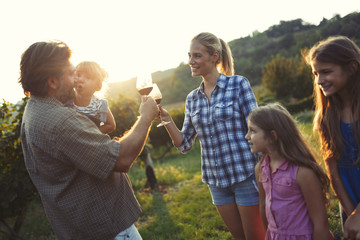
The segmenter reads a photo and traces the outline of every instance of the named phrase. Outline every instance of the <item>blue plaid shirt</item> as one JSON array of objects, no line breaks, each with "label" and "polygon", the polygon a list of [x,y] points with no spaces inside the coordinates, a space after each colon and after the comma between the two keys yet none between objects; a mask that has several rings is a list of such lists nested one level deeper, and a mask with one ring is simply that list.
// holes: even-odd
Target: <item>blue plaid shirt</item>
[{"label": "blue plaid shirt", "polygon": [[225,188],[244,180],[254,173],[254,169],[257,159],[256,155],[251,153],[248,143],[245,138],[247,131],[247,117],[250,112],[257,107],[257,103],[254,94],[248,81],[245,77],[239,76],[227,76],[221,74],[208,102],[203,90],[203,83],[196,89],[189,93],[186,100],[185,117],[182,131],[183,141],[181,145],[176,147],[183,153],[187,153],[193,146],[196,136],[198,136],[201,144],[202,172],[202,179],[204,183],[218,187]]}]

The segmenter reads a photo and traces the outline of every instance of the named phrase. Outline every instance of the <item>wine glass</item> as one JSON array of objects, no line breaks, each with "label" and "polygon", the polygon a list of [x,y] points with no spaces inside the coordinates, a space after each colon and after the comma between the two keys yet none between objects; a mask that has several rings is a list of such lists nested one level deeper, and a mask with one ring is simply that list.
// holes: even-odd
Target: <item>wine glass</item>
[{"label": "wine glass", "polygon": [[[152,86],[152,90],[149,94],[149,96],[150,96],[155,100],[157,104],[160,104],[162,99],[162,95],[160,90],[157,84],[155,82]],[[170,123],[170,121],[164,121],[161,119],[161,115],[160,114],[160,118],[161,122],[156,126],[159,127],[166,125]]]},{"label": "wine glass", "polygon": [[136,88],[141,95],[148,95],[151,91],[153,87],[152,84],[153,84],[152,80],[151,73],[142,73],[138,75],[136,83]]},{"label": "wine glass", "polygon": [[[151,91],[153,87],[152,84],[153,84],[151,74],[150,72],[141,72],[137,77],[136,84],[136,88],[138,92],[142,95],[148,95]],[[136,117],[139,118],[140,118],[140,116]]]}]

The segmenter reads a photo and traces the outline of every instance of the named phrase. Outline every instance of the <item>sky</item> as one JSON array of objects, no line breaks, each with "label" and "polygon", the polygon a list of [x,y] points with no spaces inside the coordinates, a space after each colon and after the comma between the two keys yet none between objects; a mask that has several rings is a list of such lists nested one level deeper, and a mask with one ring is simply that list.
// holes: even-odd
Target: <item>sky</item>
[{"label": "sky", "polygon": [[318,25],[323,18],[331,19],[336,13],[343,17],[350,13],[360,11],[358,0],[303,0],[299,1],[283,0],[143,0],[63,0],[59,1],[47,0],[16,0],[10,1],[2,0],[0,4],[0,103],[4,100],[8,102],[15,103],[24,96],[22,89],[18,82],[21,54],[32,44],[39,41],[60,40],[68,44],[72,51],[72,61],[74,65],[82,61],[96,61],[109,72],[108,82],[123,81],[137,76],[138,72],[149,71],[153,72],[176,68],[181,62],[187,62],[187,55],[191,38],[201,32],[210,32],[227,42],[250,35],[255,31],[263,32],[271,26],[276,25],[283,21],[287,21],[300,18],[306,22]]}]

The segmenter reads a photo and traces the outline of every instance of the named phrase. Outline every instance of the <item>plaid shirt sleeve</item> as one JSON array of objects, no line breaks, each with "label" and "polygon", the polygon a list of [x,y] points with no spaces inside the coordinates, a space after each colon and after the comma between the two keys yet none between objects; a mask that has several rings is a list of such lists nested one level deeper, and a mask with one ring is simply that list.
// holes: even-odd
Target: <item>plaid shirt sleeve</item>
[{"label": "plaid shirt sleeve", "polygon": [[192,100],[194,94],[196,94],[196,90],[193,90],[187,97],[185,107],[185,114],[183,126],[181,132],[183,139],[182,143],[180,146],[176,146],[179,151],[184,154],[191,150],[197,136],[196,130],[191,121],[191,116],[190,118],[191,110],[190,112],[191,98]]},{"label": "plaid shirt sleeve", "polygon": [[63,159],[64,162],[69,161],[68,164],[72,164],[83,171],[102,179],[106,178],[111,173],[113,169],[120,151],[120,144],[111,140],[111,138],[106,134],[102,134],[94,124],[94,123],[85,116],[80,114],[76,117],[72,117],[67,119],[56,128],[58,138],[56,139],[58,159]]},{"label": "plaid shirt sleeve", "polygon": [[250,113],[253,110],[258,107],[257,102],[255,96],[251,88],[249,81],[244,77],[243,77],[241,82],[240,83],[241,87],[240,88],[240,94],[238,95],[243,96],[238,98],[239,101],[239,105],[244,115],[247,119],[247,117]]}]

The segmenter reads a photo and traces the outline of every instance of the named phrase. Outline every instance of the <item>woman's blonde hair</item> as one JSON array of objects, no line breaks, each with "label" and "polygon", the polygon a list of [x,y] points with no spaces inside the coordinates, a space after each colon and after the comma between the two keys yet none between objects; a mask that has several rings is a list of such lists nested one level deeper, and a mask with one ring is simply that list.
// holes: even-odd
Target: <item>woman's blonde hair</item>
[{"label": "woman's blonde hair", "polygon": [[191,41],[192,42],[195,40],[199,41],[199,43],[206,47],[207,50],[210,55],[213,55],[216,50],[219,54],[219,59],[216,65],[218,67],[219,71],[229,76],[234,75],[234,67],[232,53],[230,48],[228,44],[224,41],[213,34],[208,32],[202,32],[194,37]]}]

